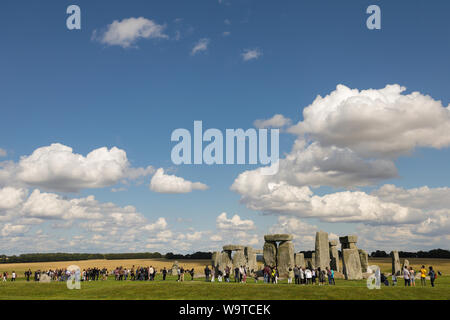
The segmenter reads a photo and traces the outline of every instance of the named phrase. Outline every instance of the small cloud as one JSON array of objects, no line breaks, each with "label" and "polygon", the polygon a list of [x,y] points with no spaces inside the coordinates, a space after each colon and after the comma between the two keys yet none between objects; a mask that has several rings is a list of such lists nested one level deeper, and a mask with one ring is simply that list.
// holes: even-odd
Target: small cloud
[{"label": "small cloud", "polygon": [[191,55],[194,55],[198,53],[198,52],[205,51],[207,50],[210,40],[211,39],[206,38],[202,38],[196,43],[191,51]]},{"label": "small cloud", "polygon": [[154,175],[151,180],[150,185],[150,190],[160,193],[174,193],[172,194],[181,193],[187,193],[191,192],[195,190],[204,190],[208,189],[208,186],[202,183],[198,182],[194,182],[188,181],[180,177],[172,175],[165,174],[163,169],[159,168]]},{"label": "small cloud", "polygon": [[229,36],[231,33],[232,32],[226,31],[221,34],[224,36]]},{"label": "small cloud", "polygon": [[260,129],[265,128],[270,128],[268,127],[275,128],[280,128],[291,125],[291,119],[287,118],[280,114],[275,114],[272,118],[264,120],[265,119],[259,119],[254,121],[254,125],[255,127]]},{"label": "small cloud", "polygon": [[116,20],[106,27],[106,31],[98,33],[95,29],[91,39],[110,46],[117,45],[126,48],[133,46],[140,38],[149,39],[154,39],[158,38],[162,39],[166,39],[169,37],[164,33],[165,25],[160,25],[153,21],[142,17],[136,18],[132,17],[120,21]]},{"label": "small cloud", "polygon": [[248,60],[258,59],[261,55],[262,57],[262,52],[260,49],[256,48],[254,49],[244,49],[243,53],[241,55],[244,61],[250,61]]}]

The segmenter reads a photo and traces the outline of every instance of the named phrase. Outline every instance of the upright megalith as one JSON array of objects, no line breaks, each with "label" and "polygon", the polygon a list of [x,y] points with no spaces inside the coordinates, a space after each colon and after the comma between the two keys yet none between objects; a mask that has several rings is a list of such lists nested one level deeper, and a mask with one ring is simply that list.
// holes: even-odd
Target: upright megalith
[{"label": "upright megalith", "polygon": [[408,268],[409,268],[409,260],[405,259],[404,260],[402,266],[402,270],[406,269],[405,268],[405,267]]},{"label": "upright megalith", "polygon": [[247,265],[250,271],[253,270],[257,271],[257,266],[256,251],[252,247],[246,246],[244,249],[244,254],[247,261]]},{"label": "upright megalith", "polygon": [[222,256],[221,252],[217,251],[215,252],[213,252],[212,255],[211,263],[212,267],[219,269],[221,265],[221,260]]},{"label": "upright megalith", "polygon": [[263,256],[264,264],[270,266],[276,266],[277,250],[276,242],[267,242],[267,240],[264,244],[263,251]]},{"label": "upright megalith", "polygon": [[339,237],[340,242],[342,251],[343,271],[346,280],[355,280],[362,279],[362,273],[360,257],[358,249],[356,245],[357,240],[357,236],[353,235],[348,235],[350,236]]},{"label": "upright megalith", "polygon": [[329,246],[328,233],[322,231],[318,231],[317,233],[316,231],[315,248],[315,265],[317,268],[319,267],[323,270],[330,267],[330,255]]},{"label": "upright megalith", "polygon": [[231,270],[233,268],[233,264],[231,256],[232,251],[227,251],[225,250],[221,252],[221,255],[219,269],[220,270],[223,272],[226,270],[224,269],[228,266]]},{"label": "upright megalith", "polygon": [[243,266],[244,267],[248,266],[247,265],[247,261],[244,252],[244,248],[242,245],[234,250],[235,252],[232,258],[234,268]]},{"label": "upright megalith", "polygon": [[360,259],[361,267],[362,272],[364,273],[368,272],[368,267],[369,265],[368,260],[368,253],[365,251],[361,249],[358,250]]},{"label": "upright megalith", "polygon": [[339,264],[339,253],[337,247],[338,243],[337,240],[331,240],[329,241],[330,261],[330,269],[338,272],[340,271]]},{"label": "upright megalith", "polygon": [[[272,266],[277,266],[278,272],[282,277],[287,275],[289,267],[294,267],[294,249],[292,241],[293,236],[289,234],[271,234],[264,236],[265,241],[263,249],[263,256],[265,265]],[[279,246],[277,248],[277,242],[280,242]]]},{"label": "upright megalith", "polygon": [[391,252],[390,255],[392,259],[392,274],[399,275],[401,270],[400,267],[400,261],[398,251],[395,250]]},{"label": "upright megalith", "polygon": [[294,247],[292,241],[283,241],[279,244],[277,254],[277,265],[278,271],[280,275],[284,275],[288,274],[289,268],[293,268],[294,266]]},{"label": "upright megalith", "polygon": [[179,267],[178,261],[175,261],[172,266],[171,271],[170,269],[170,274],[175,275],[177,275]]},{"label": "upright megalith", "polygon": [[343,249],[343,267],[344,275],[346,280],[359,280],[363,278],[362,273],[359,253],[357,249]]},{"label": "upright megalith", "polygon": [[304,253],[295,253],[294,256],[294,263],[299,267],[306,267],[304,255]]}]

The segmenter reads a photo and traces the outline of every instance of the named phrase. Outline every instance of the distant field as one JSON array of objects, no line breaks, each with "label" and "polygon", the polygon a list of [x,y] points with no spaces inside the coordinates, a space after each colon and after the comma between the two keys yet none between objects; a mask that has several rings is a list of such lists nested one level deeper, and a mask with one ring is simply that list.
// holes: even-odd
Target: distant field
[{"label": "distant field", "polygon": [[[357,299],[409,299],[418,300],[439,299],[450,300],[450,261],[443,259],[408,259],[416,270],[423,264],[432,266],[442,272],[444,276],[437,278],[436,287],[432,288],[429,284],[424,288],[419,285],[415,287],[403,287],[403,280],[399,279],[399,285],[395,287],[383,287],[379,290],[369,290],[366,286],[366,280],[354,281],[336,280],[336,286],[306,286],[293,284],[289,285],[285,279],[278,284],[265,284],[261,281],[255,284],[253,279],[249,279],[246,284],[236,283],[206,283],[203,278],[196,278],[193,282],[187,274],[184,283],[177,283],[175,277],[170,276],[164,282],[158,274],[155,281],[116,281],[111,277],[106,281],[81,282],[81,290],[69,290],[64,282],[40,283],[26,282],[22,273],[29,268],[33,270],[65,267],[74,264],[82,268],[96,267],[112,269],[117,266],[131,267],[133,265],[151,265],[159,269],[163,267],[170,268],[174,262],[163,259],[152,259],[150,260],[98,260],[19,264],[0,264],[0,271],[15,271],[22,277],[16,282],[0,282],[0,300],[17,299],[148,299],[206,299],[229,300],[237,299],[248,300],[293,300],[326,299],[346,300]],[[197,276],[202,276],[202,271],[205,265],[211,262],[207,260],[180,260],[179,263],[186,268],[195,268]],[[383,272],[391,272],[390,259],[370,259],[370,264],[376,264],[381,267]]]}]

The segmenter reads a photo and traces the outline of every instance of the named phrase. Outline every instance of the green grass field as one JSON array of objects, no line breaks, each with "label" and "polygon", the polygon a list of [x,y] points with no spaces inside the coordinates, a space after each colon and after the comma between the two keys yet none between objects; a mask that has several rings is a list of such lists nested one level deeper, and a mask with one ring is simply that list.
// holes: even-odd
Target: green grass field
[{"label": "green grass field", "polygon": [[[422,264],[431,265],[442,272],[443,276],[437,278],[436,285],[433,289],[428,282],[426,287],[421,287],[419,281],[416,287],[404,287],[402,278],[398,282],[398,287],[383,286],[378,290],[369,290],[366,285],[366,280],[356,281],[348,281],[336,279],[336,286],[319,286],[287,284],[285,279],[276,284],[264,284],[262,280],[255,284],[252,278],[246,284],[238,283],[206,283],[203,278],[196,278],[192,282],[187,274],[183,283],[176,282],[176,277],[169,277],[164,282],[159,273],[154,281],[116,281],[111,277],[105,281],[95,281],[81,282],[81,290],[69,290],[64,282],[41,283],[32,281],[26,282],[23,273],[27,268],[46,270],[50,268],[63,267],[74,264],[84,268],[91,266],[107,267],[111,269],[115,266],[150,265],[170,268],[173,261],[161,259],[152,260],[90,260],[82,261],[14,264],[6,264],[0,265],[0,270],[11,273],[14,269],[20,278],[15,282],[0,282],[0,300],[15,299],[91,299],[95,300],[102,299],[110,300],[115,299],[178,299],[194,299],[231,300],[235,299],[246,300],[298,300],[317,299],[352,300],[378,299],[401,300],[405,299],[422,300],[439,299],[450,300],[450,259],[408,259],[417,271]],[[385,274],[391,271],[391,263],[389,258],[370,258],[369,265],[377,264]],[[198,260],[194,261],[179,261],[184,267],[195,267],[196,275],[200,275],[201,271],[210,260]]]},{"label": "green grass field", "polygon": [[419,285],[415,287],[403,287],[403,280],[399,281],[399,285],[395,287],[387,287],[383,286],[378,290],[368,290],[365,281],[354,281],[336,280],[336,286],[320,286],[287,284],[286,279],[277,284],[265,284],[261,281],[256,283],[252,280],[247,283],[207,283],[201,278],[197,278],[193,281],[176,282],[174,277],[169,277],[165,282],[158,278],[154,281],[116,281],[112,279],[102,281],[82,282],[79,290],[69,290],[64,282],[43,283],[27,282],[21,279],[14,283],[9,281],[0,283],[0,299],[4,300],[9,299],[94,299],[99,300],[130,299],[134,300],[145,299],[170,299],[231,300],[235,299],[250,300],[302,300],[315,299],[334,300],[361,299],[365,300],[377,299],[400,300],[407,299],[424,300],[443,299],[448,300],[450,296],[450,276],[445,276],[437,279],[436,285],[433,289],[428,282],[426,288]]}]

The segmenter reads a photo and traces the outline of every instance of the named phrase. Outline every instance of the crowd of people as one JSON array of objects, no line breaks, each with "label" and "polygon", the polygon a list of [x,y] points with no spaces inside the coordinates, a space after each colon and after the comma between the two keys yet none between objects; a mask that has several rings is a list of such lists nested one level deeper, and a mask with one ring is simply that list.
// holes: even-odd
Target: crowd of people
[{"label": "crowd of people", "polygon": [[[417,273],[411,265],[409,268],[407,266],[403,267],[402,272],[397,274],[392,274],[392,286],[396,286],[399,277],[403,277],[404,281],[404,286],[416,286],[416,279],[420,278],[421,286],[426,286],[427,275],[430,281],[431,286],[434,287],[435,281],[438,275],[441,275],[441,273],[434,270],[432,266],[428,266],[428,271],[423,264],[421,268]],[[381,280],[387,287],[389,284],[389,279],[382,274],[381,275]]]},{"label": "crowd of people", "polygon": [[[158,272],[156,267],[136,266],[129,268],[120,266],[110,270],[105,267],[101,269],[96,267],[80,270],[56,269],[52,269],[44,271],[38,270],[33,272],[29,268],[24,274],[26,281],[42,281],[44,274],[48,280],[57,281],[67,281],[71,276],[75,276],[75,280],[88,281],[108,280],[108,276],[114,277],[115,281],[154,281]],[[268,283],[277,284],[280,276],[276,266],[265,266],[261,269],[255,270],[251,270],[246,266],[237,266],[233,269],[227,266],[222,270],[212,266],[210,269],[208,265],[204,269],[205,281],[210,282],[232,282],[246,283],[250,277],[256,284],[261,277],[264,283]],[[288,269],[287,278],[288,284],[316,285],[335,285],[335,271],[327,267],[325,269],[317,268],[306,268],[295,265],[294,267]],[[392,286],[396,286],[399,277],[403,277],[405,286],[416,286],[416,279],[420,279],[421,286],[426,286],[428,276],[431,286],[434,287],[437,276],[442,274],[438,271],[435,271],[431,265],[427,270],[423,264],[422,267],[416,272],[412,266],[404,267],[401,273],[392,274]],[[162,280],[165,281],[168,274],[177,275],[177,282],[184,282],[186,274],[190,275],[190,281],[194,280],[195,272],[194,268],[188,269],[181,266],[176,266],[168,270],[166,267],[159,270]],[[381,272],[381,281],[384,285],[389,286],[389,279]],[[16,281],[17,275],[15,271],[12,271],[10,281]],[[3,282],[8,281],[9,276],[8,272],[3,272]]]}]

